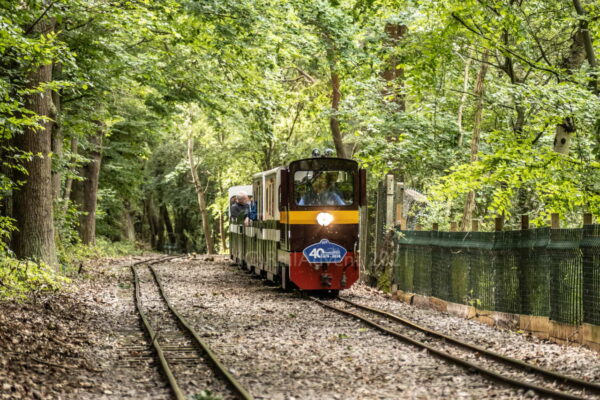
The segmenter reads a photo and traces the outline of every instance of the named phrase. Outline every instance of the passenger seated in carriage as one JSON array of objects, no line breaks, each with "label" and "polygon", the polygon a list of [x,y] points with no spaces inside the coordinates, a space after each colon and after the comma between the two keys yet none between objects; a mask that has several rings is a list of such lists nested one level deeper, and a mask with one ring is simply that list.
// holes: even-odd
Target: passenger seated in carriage
[{"label": "passenger seated in carriage", "polygon": [[248,195],[244,192],[239,192],[235,197],[235,201],[230,207],[230,216],[231,220],[235,220],[240,218],[244,218],[248,215],[250,208],[249,203],[248,205],[249,200]]}]

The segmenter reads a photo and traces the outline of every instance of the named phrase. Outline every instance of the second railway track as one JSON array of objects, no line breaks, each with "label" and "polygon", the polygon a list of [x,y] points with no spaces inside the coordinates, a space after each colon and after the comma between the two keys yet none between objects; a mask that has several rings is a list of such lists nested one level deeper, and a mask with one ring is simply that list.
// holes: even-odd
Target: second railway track
[{"label": "second railway track", "polygon": [[441,333],[418,325],[389,312],[359,304],[341,297],[337,300],[327,301],[312,297],[311,299],[324,307],[359,320],[369,326],[394,337],[402,341],[426,350],[430,353],[449,362],[478,373],[487,378],[507,385],[525,390],[530,390],[545,398],[568,399],[587,399],[600,397],[600,385],[565,375],[495,353],[480,347],[469,344]]},{"label": "second railway track", "polygon": [[207,390],[225,399],[241,399],[248,400],[253,398],[220,361],[218,358],[171,303],[164,289],[159,275],[152,265],[164,262],[175,257],[171,257],[135,263],[131,268],[134,279],[135,303],[143,324],[160,365],[174,396],[178,400],[188,399]]}]

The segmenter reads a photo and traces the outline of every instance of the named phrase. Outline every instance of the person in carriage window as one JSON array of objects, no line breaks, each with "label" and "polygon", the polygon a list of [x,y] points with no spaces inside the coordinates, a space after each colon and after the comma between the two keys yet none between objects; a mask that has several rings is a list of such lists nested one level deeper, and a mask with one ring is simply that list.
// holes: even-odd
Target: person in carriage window
[{"label": "person in carriage window", "polygon": [[346,205],[339,190],[336,186],[337,177],[337,173],[328,172],[318,176],[309,188],[309,189],[300,199],[297,204],[299,205],[314,206],[318,205],[322,206],[329,205]]},{"label": "person in carriage window", "polygon": [[249,201],[248,195],[244,192],[240,192],[235,196],[236,200],[230,207],[230,217],[232,221],[238,220],[247,217],[250,210]]}]

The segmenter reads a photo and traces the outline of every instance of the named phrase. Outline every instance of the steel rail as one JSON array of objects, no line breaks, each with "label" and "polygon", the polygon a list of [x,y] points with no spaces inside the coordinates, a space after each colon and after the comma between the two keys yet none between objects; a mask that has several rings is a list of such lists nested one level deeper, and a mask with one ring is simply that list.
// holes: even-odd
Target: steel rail
[{"label": "steel rail", "polygon": [[557,391],[530,383],[517,380],[488,369],[482,366],[452,355],[446,352],[440,350],[380,325],[377,323],[356,313],[333,306],[314,297],[308,297],[313,301],[324,307],[332,310],[344,315],[353,317],[372,327],[398,339],[415,346],[424,349],[433,354],[445,360],[458,365],[468,370],[476,371],[480,374],[513,387],[523,388],[529,390],[558,399],[577,400],[585,400],[585,398],[573,395],[568,393]]},{"label": "steel rail", "polygon": [[196,332],[174,307],[167,296],[161,281],[157,273],[153,267],[149,266],[153,276],[159,288],[159,290],[169,309],[179,322],[194,339],[201,348],[230,387],[237,395],[240,398],[244,400],[253,400],[252,396],[228,370],[226,366],[220,361],[218,357],[210,348],[199,336]]},{"label": "steel rail", "polygon": [[143,261],[135,263],[130,266],[134,277],[135,291],[134,289],[136,308],[142,320],[144,326],[150,338],[152,346],[156,352],[163,371],[167,378],[170,387],[177,400],[185,400],[187,399],[176,380],[162,349],[157,340],[156,333],[151,326],[143,310],[141,302],[141,297],[139,279],[135,266],[146,263],[155,263],[167,261],[177,257],[168,257],[157,260]]},{"label": "steel rail", "polygon": [[600,384],[589,382],[573,377],[561,374],[557,372],[530,364],[523,361],[502,355],[479,346],[468,343],[434,330],[422,326],[391,313],[356,303],[345,298],[340,297],[338,299],[357,308],[383,316],[431,336],[437,337],[455,345],[483,354],[497,361],[519,368],[528,372],[536,373],[543,376],[556,380],[562,383],[578,387],[578,388],[600,393]]}]

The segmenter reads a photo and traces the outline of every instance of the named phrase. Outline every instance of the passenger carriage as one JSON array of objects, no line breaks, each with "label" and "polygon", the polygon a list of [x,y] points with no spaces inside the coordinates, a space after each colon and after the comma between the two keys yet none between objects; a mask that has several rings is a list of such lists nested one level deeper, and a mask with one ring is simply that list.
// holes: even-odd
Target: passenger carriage
[{"label": "passenger carriage", "polygon": [[253,175],[252,191],[257,205],[258,219],[245,224],[242,220],[230,222],[230,255],[237,263],[270,280],[280,282],[283,288],[297,287],[302,290],[318,290],[337,291],[350,287],[359,278],[359,209],[366,204],[366,171],[358,168],[357,161],[337,158],[313,157],[292,162],[287,167],[280,167]]}]

